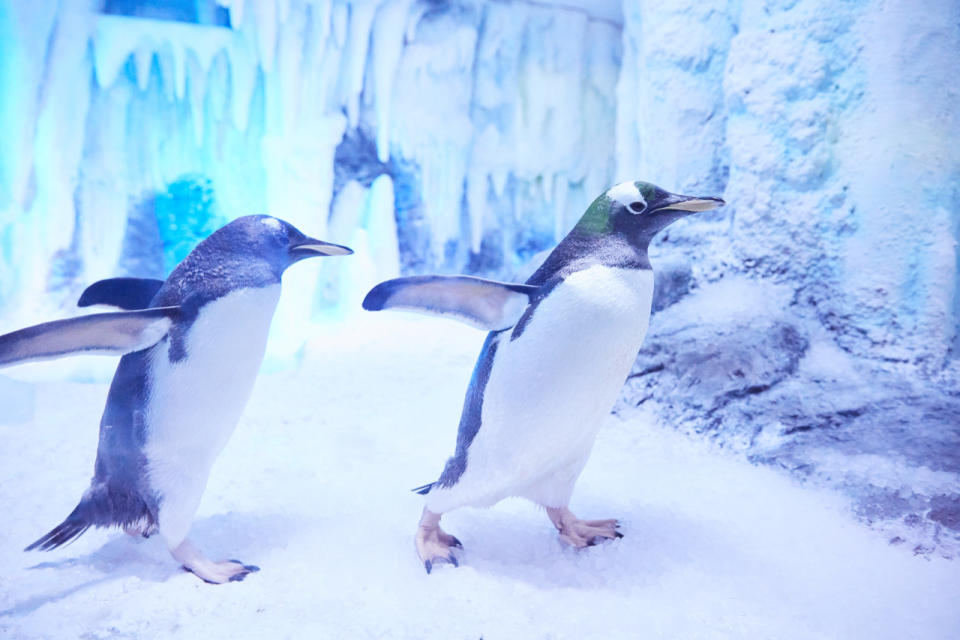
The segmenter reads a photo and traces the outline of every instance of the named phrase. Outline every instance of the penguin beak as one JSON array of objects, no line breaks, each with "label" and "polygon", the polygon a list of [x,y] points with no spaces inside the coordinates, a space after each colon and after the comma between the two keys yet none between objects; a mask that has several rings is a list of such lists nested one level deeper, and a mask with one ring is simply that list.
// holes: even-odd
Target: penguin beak
[{"label": "penguin beak", "polygon": [[353,253],[351,249],[347,247],[307,237],[301,242],[290,247],[289,252],[293,261],[299,260],[312,257],[329,256],[340,256],[349,255]]},{"label": "penguin beak", "polygon": [[671,194],[656,203],[655,210],[667,209],[683,211],[692,213],[711,210],[719,207],[725,205],[725,201],[718,197],[696,197]]}]

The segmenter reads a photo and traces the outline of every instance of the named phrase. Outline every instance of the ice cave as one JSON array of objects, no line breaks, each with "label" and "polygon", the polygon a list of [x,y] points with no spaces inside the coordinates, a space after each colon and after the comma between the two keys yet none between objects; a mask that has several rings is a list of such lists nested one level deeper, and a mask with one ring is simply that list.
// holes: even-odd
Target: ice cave
[{"label": "ice cave", "polygon": [[[69,478],[88,478],[99,408],[116,361],[86,357],[0,371],[0,512],[15,524],[0,528],[0,635],[37,637],[304,637],[456,637],[951,638],[960,625],[960,267],[960,1],[928,0],[0,0],[0,332],[82,313],[76,297],[95,280],[120,276],[162,279],[201,239],[238,216],[269,212],[315,237],[353,247],[355,256],[289,270],[251,407],[217,468],[197,528],[213,547],[233,529],[266,539],[259,591],[213,596],[180,579],[161,551],[102,530],[48,561],[19,551],[69,505],[43,507]],[[546,537],[511,547],[538,519],[519,505],[462,517],[500,530],[500,547],[479,545],[475,565],[428,578],[410,557],[409,512],[420,509],[405,490],[427,480],[454,443],[456,416],[482,335],[447,328],[441,321],[371,319],[359,306],[367,289],[399,274],[466,274],[522,283],[596,196],[623,180],[645,180],[677,193],[722,196],[728,206],[676,223],[650,246],[657,286],[648,334],[578,492],[630,513],[645,548],[693,559],[695,570],[626,546],[604,559],[603,544],[578,557]],[[737,519],[717,537],[697,526]],[[337,521],[337,513],[358,518],[362,534]],[[393,526],[358,514],[363,501]],[[309,565],[322,563],[315,602]],[[325,525],[345,546],[321,544]],[[253,631],[272,614],[273,635]],[[644,503],[659,487],[670,500]],[[402,551],[370,550],[386,540]],[[405,401],[436,409],[397,409]]]}]

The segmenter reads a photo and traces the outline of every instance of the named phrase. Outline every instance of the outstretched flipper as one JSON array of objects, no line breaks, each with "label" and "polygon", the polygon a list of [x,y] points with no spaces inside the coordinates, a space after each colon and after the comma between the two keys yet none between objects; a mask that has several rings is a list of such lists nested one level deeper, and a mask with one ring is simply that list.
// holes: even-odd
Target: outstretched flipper
[{"label": "outstretched flipper", "polygon": [[15,364],[76,354],[122,355],[144,349],[158,343],[169,331],[172,321],[179,314],[180,306],[154,308],[143,310],[96,314],[55,321],[29,327],[0,336],[0,367]]},{"label": "outstretched flipper", "polygon": [[364,310],[375,311],[393,308],[450,317],[480,329],[491,331],[505,330],[517,323],[539,290],[536,286],[498,282],[469,276],[443,276],[431,275],[397,278],[380,283],[369,292],[362,303]]},{"label": "outstretched flipper", "polygon": [[80,308],[99,304],[113,306],[125,310],[134,310],[147,309],[156,294],[165,282],[161,280],[122,277],[99,280],[87,287],[81,295],[77,304]]}]

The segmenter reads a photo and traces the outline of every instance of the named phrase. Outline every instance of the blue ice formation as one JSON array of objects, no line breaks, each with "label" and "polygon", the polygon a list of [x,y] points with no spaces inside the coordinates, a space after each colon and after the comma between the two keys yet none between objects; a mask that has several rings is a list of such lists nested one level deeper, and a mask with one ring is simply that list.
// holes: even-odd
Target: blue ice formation
[{"label": "blue ice formation", "polygon": [[[271,212],[318,236],[387,248],[371,256],[370,274],[425,270],[509,272],[559,238],[592,198],[609,184],[613,171],[615,84],[619,65],[620,27],[602,12],[617,14],[615,3],[597,3],[597,18],[576,7],[515,3],[378,1],[206,2],[107,1],[5,3],[0,25],[4,59],[13,72],[5,74],[0,111],[8,133],[0,142],[0,209],[5,277],[0,287],[0,305],[20,311],[3,318],[12,325],[69,308],[77,292],[92,280],[113,275],[156,276],[215,223],[251,212]],[[323,266],[297,277],[295,285],[317,289],[318,307],[338,306],[349,268]],[[297,315],[280,325],[300,326],[311,311],[309,305],[280,312]],[[307,334],[302,328],[275,349],[294,351]],[[193,202],[190,184],[207,191],[203,202]],[[151,211],[159,229],[151,237]]]},{"label": "blue ice formation", "polygon": [[286,339],[271,348],[292,354],[310,333],[303,320],[349,304],[343,293],[383,274],[440,271],[510,276],[562,236],[592,198],[618,179],[646,178],[675,191],[723,195],[731,206],[671,230],[662,257],[692,265],[680,278],[694,289],[733,272],[790,284],[795,299],[851,353],[938,370],[957,359],[960,306],[958,197],[960,113],[953,74],[960,57],[957,2],[708,0],[704,2],[336,0],[89,0],[0,3],[0,244],[2,329],[66,311],[87,282],[111,275],[161,276],[197,240],[222,221],[253,212],[270,212],[333,242],[357,243],[366,263],[352,267],[328,264],[290,273],[294,285],[315,291],[298,307],[281,308]]}]

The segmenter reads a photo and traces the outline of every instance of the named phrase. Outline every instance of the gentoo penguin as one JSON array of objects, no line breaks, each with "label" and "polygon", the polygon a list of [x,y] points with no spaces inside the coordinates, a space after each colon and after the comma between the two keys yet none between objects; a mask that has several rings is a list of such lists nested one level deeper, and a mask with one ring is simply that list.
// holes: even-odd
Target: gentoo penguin
[{"label": "gentoo penguin", "polygon": [[270,216],[246,216],[231,222],[205,239],[175,268],[166,281],[115,279],[93,284],[81,298],[81,305],[100,303],[136,310],[97,314],[46,323],[0,336],[0,366],[78,353],[123,354],[113,379],[102,418],[93,480],[78,504],[61,524],[25,549],[50,550],[75,539],[90,527],[122,526],[128,533],[146,536],[159,532],[176,560],[207,583],[237,581],[258,568],[235,561],[214,562],[206,558],[186,537],[213,464],[234,429],[249,396],[264,354],[269,327],[280,295],[281,276],[286,268],[306,257],[348,255],[352,250],[308,237],[288,223]]},{"label": "gentoo penguin", "polygon": [[595,200],[576,225],[525,284],[508,284],[464,276],[415,276],[381,282],[368,293],[362,305],[369,310],[395,308],[446,315],[490,331],[478,359],[464,401],[454,457],[450,458],[437,481],[415,490],[427,497],[415,539],[417,552],[428,573],[437,562],[459,563],[453,552],[461,543],[439,527],[441,515],[461,506],[489,506],[509,496],[523,496],[543,506],[563,541],[580,548],[601,539],[619,537],[617,520],[580,520],[567,508],[575,482],[586,463],[602,419],[608,414],[643,342],[650,316],[654,279],[647,253],[651,238],[680,217],[724,205],[720,198],[673,195],[651,184],[637,181],[615,185]]}]

